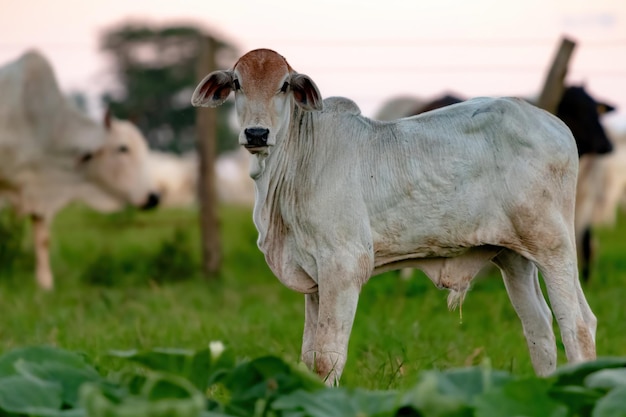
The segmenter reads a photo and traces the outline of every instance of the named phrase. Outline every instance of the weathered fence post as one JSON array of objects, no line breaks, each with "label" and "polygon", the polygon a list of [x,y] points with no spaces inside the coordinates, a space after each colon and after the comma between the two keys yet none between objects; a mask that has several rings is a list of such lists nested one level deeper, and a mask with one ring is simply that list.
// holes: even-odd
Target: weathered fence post
[{"label": "weathered fence post", "polygon": [[564,82],[570,58],[575,47],[575,42],[567,38],[562,38],[561,43],[553,60],[550,68],[546,76],[541,93],[537,102],[537,106],[546,110],[553,114],[556,114],[558,104],[564,92]]},{"label": "weathered fence post", "polygon": [[[202,257],[202,269],[207,278],[216,277],[221,267],[221,248],[219,224],[217,211],[218,207],[215,179],[216,141],[216,111],[212,108],[197,107],[196,112],[196,129],[197,135],[196,139],[199,161],[198,193],[200,209],[201,243]],[[197,64],[197,79],[198,83],[210,72],[216,69],[215,57],[217,45],[216,40],[209,36],[200,39],[199,52]]]}]

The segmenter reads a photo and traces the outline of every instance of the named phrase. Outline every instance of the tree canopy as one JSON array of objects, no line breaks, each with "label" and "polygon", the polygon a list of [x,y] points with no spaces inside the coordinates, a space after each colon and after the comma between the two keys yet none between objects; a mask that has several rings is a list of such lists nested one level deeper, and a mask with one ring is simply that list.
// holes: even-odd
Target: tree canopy
[{"label": "tree canopy", "polygon": [[[129,23],[106,30],[101,39],[101,49],[111,57],[114,73],[119,85],[119,90],[106,92],[102,98],[115,116],[133,120],[143,132],[152,148],[182,153],[195,147],[195,110],[190,103],[190,98],[197,83],[196,62],[199,55],[199,47],[202,37],[206,35],[200,28],[190,25],[173,25],[161,27],[140,23]],[[218,152],[236,147],[236,135],[229,126],[228,119],[233,104],[227,103],[217,109],[217,125]],[[237,53],[235,46],[216,38],[218,48],[216,52],[217,57],[234,57]]]}]

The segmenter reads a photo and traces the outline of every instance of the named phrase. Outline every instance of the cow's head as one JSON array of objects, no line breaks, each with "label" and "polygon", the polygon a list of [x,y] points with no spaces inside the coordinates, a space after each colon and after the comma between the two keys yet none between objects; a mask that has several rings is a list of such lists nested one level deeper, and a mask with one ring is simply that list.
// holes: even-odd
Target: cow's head
[{"label": "cow's head", "polygon": [[239,142],[252,154],[267,154],[276,143],[281,131],[285,132],[289,124],[294,104],[305,110],[322,110],[321,94],[315,84],[308,76],[295,72],[281,55],[269,49],[258,49],[249,52],[240,58],[231,70],[214,71],[204,78],[195,89],[191,101],[194,106],[213,107],[220,105],[226,100],[231,91],[235,91],[235,102],[240,127]]},{"label": "cow's head", "polygon": [[156,207],[159,202],[159,196],[149,171],[148,158],[148,149],[145,139],[136,126],[129,122],[112,118],[108,111],[104,120],[106,136],[103,144],[96,150],[83,154],[80,161],[80,165],[89,180],[123,203],[146,209]]},{"label": "cow's head", "polygon": [[587,154],[603,154],[611,152],[613,147],[605,132],[600,122],[601,115],[614,110],[614,107],[604,103],[600,103],[593,99],[585,90],[583,86],[571,86],[565,89],[557,110],[557,116],[566,123],[572,132],[578,147],[579,156]]}]

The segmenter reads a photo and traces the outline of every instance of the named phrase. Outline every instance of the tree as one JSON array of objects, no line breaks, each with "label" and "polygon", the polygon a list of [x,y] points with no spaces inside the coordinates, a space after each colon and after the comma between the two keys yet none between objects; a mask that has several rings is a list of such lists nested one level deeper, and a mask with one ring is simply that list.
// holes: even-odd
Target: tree
[{"label": "tree", "polygon": [[[143,132],[152,148],[181,153],[195,148],[195,110],[190,103],[190,97],[197,83],[195,71],[201,37],[206,35],[201,29],[188,25],[157,27],[139,23],[132,23],[115,27],[105,32],[101,41],[101,49],[112,58],[115,74],[120,86],[118,91],[104,93],[103,100],[117,117],[132,119]],[[228,119],[233,104],[228,104],[217,110],[217,130],[218,152],[236,147],[236,134],[229,128]],[[233,46],[221,40],[217,40],[218,57],[232,58],[238,53]]]}]

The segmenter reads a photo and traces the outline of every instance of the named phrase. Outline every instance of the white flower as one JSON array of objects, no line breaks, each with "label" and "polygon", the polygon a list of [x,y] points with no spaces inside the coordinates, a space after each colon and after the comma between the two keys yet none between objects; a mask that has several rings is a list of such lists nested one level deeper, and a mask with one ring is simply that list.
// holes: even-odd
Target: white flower
[{"label": "white flower", "polygon": [[225,349],[225,347],[221,340],[220,342],[219,340],[217,341],[211,341],[209,344],[209,349],[211,353],[211,358],[215,360],[216,359],[220,356]]}]

